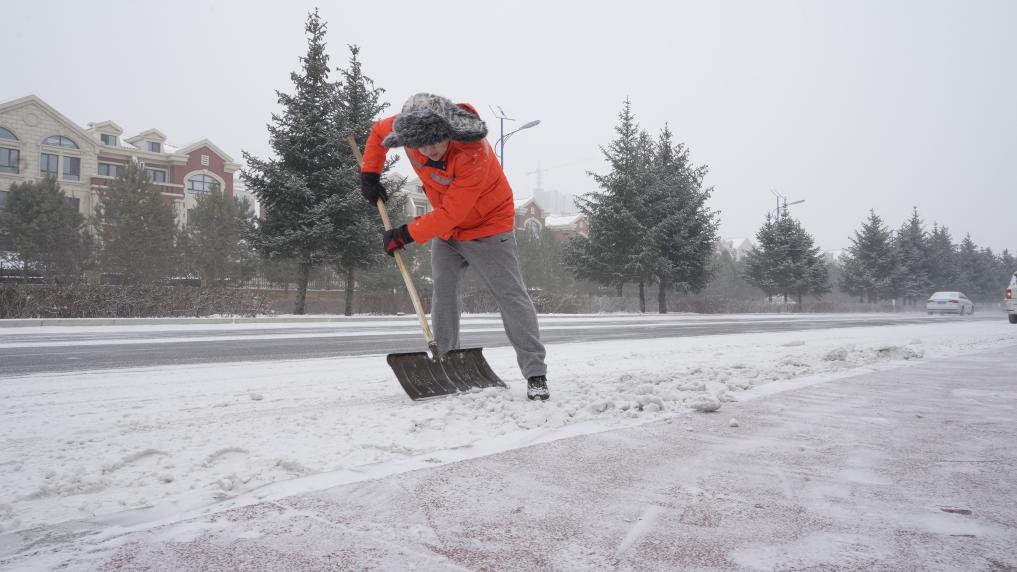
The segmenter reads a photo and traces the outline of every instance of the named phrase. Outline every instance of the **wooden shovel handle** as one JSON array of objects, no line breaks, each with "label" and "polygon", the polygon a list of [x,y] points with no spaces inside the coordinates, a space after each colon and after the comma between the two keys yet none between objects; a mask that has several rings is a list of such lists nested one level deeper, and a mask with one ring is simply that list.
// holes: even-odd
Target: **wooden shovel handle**
[{"label": "wooden shovel handle", "polygon": [[[417,291],[401,251],[397,249],[394,253],[394,257],[412,301],[429,348],[434,358],[438,358],[436,346]],[[376,202],[385,230],[391,230],[392,226],[385,203],[380,197]],[[363,157],[353,135],[348,135],[347,140],[359,164],[363,164]]]}]

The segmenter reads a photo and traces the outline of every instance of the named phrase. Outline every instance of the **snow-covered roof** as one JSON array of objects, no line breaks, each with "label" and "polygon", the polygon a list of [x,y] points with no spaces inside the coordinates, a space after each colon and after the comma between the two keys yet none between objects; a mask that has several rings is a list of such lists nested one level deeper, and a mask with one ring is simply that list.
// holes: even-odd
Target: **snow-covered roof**
[{"label": "snow-covered roof", "polygon": [[582,215],[578,214],[574,215],[553,215],[545,217],[545,223],[547,227],[557,227],[574,225]]},{"label": "snow-covered roof", "polygon": [[517,210],[522,208],[526,206],[535,200],[531,197],[523,199],[514,199],[514,205]]},{"label": "snow-covered roof", "polygon": [[110,120],[105,121],[89,123],[88,126],[90,130],[94,130],[98,132],[108,132],[119,136],[123,134],[123,129],[117,124]]},{"label": "snow-covered roof", "polygon": [[166,136],[160,131],[158,129],[152,128],[127,139],[128,142],[132,143],[136,143],[144,140],[148,140],[160,142],[166,142]]},{"label": "snow-covered roof", "polygon": [[[188,154],[197,149],[203,147],[207,147],[227,162],[232,163],[233,161],[232,157],[207,138],[203,138],[178,148],[179,147],[172,147],[172,152],[184,154]],[[166,145],[168,151],[171,146]]]}]

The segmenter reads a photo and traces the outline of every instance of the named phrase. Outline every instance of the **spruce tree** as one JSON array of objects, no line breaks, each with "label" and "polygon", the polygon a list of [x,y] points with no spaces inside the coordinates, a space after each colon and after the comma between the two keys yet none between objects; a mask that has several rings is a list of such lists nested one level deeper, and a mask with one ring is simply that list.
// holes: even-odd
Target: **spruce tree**
[{"label": "spruce tree", "polygon": [[654,148],[650,183],[647,187],[641,211],[646,237],[643,244],[641,267],[650,269],[658,285],[658,312],[667,313],[666,292],[670,289],[688,293],[701,291],[709,281],[718,224],[717,213],[705,205],[713,189],[703,189],[703,181],[707,171],[706,167],[694,167],[688,157],[688,149],[682,144],[675,144],[669,127],[665,125]]},{"label": "spruce tree", "polygon": [[813,237],[803,229],[800,223],[790,215],[785,207],[779,218],[775,219],[768,213],[764,225],[756,235],[758,244],[746,257],[746,280],[771,296],[781,294],[786,302],[793,294],[800,308],[805,295],[821,296],[830,291],[828,269],[819,248],[815,246]]},{"label": "spruce tree", "polygon": [[1005,286],[1009,284],[1011,278],[1017,270],[1017,259],[1010,253],[1008,249],[1004,249],[1000,256],[998,270],[998,274],[994,280],[999,285],[1003,285],[999,288],[1000,292]]},{"label": "spruce tree", "polygon": [[[335,230],[331,253],[339,271],[345,278],[344,315],[353,314],[353,297],[357,271],[381,264],[391,266],[391,262],[381,247],[382,223],[376,206],[368,204],[359,193],[359,166],[349,147],[339,150],[345,156],[339,192],[340,208],[335,210],[332,225]],[[389,105],[379,101],[384,89],[374,87],[373,81],[364,74],[358,57],[360,50],[358,46],[349,46],[350,56],[348,67],[338,69],[342,77],[338,91],[338,106],[335,121],[337,135],[345,141],[346,135],[352,135],[361,145],[366,141],[373,122]],[[398,221],[406,199],[395,192],[402,186],[403,180],[386,181],[390,196],[387,206],[391,215]],[[386,170],[396,161],[394,157],[389,160]]]},{"label": "spruce tree", "polygon": [[605,175],[590,173],[602,190],[584,195],[576,199],[577,206],[589,224],[589,237],[579,237],[571,242],[564,260],[572,272],[579,278],[615,287],[619,297],[626,282],[645,280],[649,273],[639,255],[645,238],[640,221],[640,193],[647,184],[650,158],[649,139],[639,128],[631,108],[631,103],[627,98],[619,115],[619,123],[615,128],[617,138],[601,150],[611,170]]},{"label": "spruce tree", "polygon": [[745,280],[750,284],[761,290],[770,298],[781,293],[785,281],[779,273],[781,268],[787,265],[788,254],[786,246],[778,236],[777,225],[771,213],[767,213],[763,226],[756,233],[756,245],[746,254],[743,267]]},{"label": "spruce tree", "polygon": [[242,280],[251,274],[255,265],[251,249],[243,237],[254,224],[253,210],[249,200],[226,196],[218,184],[214,184],[209,192],[198,196],[196,205],[188,214],[185,232],[187,244],[187,258],[190,265],[200,274],[203,286],[223,285],[227,279]]},{"label": "spruce tree", "polygon": [[924,225],[915,206],[911,218],[902,225],[896,236],[896,247],[898,263],[896,285],[896,294],[903,298],[903,303],[915,306],[920,300],[925,300],[931,292],[932,282],[929,276],[930,265],[928,251],[927,235]]},{"label": "spruce tree", "polygon": [[277,91],[278,101],[283,107],[282,114],[272,114],[272,121],[268,126],[270,141],[275,157],[264,160],[243,152],[248,166],[242,176],[263,207],[264,217],[250,237],[261,255],[271,258],[281,257],[295,259],[298,268],[295,314],[304,314],[307,285],[312,268],[334,256],[336,249],[337,222],[345,219],[344,209],[350,209],[353,203],[349,190],[352,167],[343,132],[337,124],[341,107],[336,84],[329,81],[328,56],[325,52],[326,25],[315,11],[308,16],[305,28],[308,39],[308,51],[301,59],[302,69],[290,75],[295,88],[292,95]]},{"label": "spruce tree", "polygon": [[973,296],[978,289],[979,277],[979,266],[980,268],[978,247],[971,238],[970,234],[966,234],[964,238],[959,246],[957,258],[957,277],[956,284],[950,291],[957,290],[968,293]]},{"label": "spruce tree", "polygon": [[841,278],[839,286],[842,291],[869,303],[875,303],[881,300],[893,297],[897,262],[890,231],[884,224],[882,219],[871,209],[869,217],[851,240],[852,244],[843,260]]},{"label": "spruce tree", "polygon": [[999,290],[999,284],[997,280],[999,260],[990,247],[982,247],[978,252],[976,259],[976,281],[974,289],[970,291],[963,291],[967,296],[973,300],[986,301],[992,300],[996,297],[995,295]]},{"label": "spruce tree", "polygon": [[953,244],[951,236],[947,227],[934,222],[933,227],[928,239],[928,274],[931,291],[944,291],[956,288],[957,264],[957,247]]},{"label": "spruce tree", "polygon": [[85,220],[74,204],[70,203],[56,180],[52,178],[46,178],[39,181],[29,181],[11,184],[5,209],[0,209],[0,236],[6,246],[18,254],[21,261],[23,278],[27,278],[29,271],[40,274],[48,283],[65,283],[77,281],[87,260],[90,241],[85,228]]},{"label": "spruce tree", "polygon": [[159,191],[151,186],[149,177],[138,163],[131,161],[109,185],[99,191],[99,199],[93,219],[101,246],[99,257],[101,269],[119,278],[123,284],[155,283],[170,276],[177,270],[180,260],[178,248],[179,234],[174,206],[164,200]]}]

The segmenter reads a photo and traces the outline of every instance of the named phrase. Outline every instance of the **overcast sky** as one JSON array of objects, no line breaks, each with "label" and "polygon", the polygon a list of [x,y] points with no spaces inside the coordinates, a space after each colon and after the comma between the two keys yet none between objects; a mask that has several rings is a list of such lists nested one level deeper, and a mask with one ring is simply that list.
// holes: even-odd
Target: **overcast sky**
[{"label": "overcast sky", "polygon": [[[374,79],[396,111],[413,92],[428,91],[477,105],[496,140],[500,126],[488,106],[499,106],[515,120],[505,131],[537,118],[541,125],[514,135],[505,148],[506,171],[518,197],[530,196],[537,180],[533,170],[543,166],[543,186],[576,195],[596,190],[586,171],[606,172],[599,146],[609,144],[625,97],[629,97],[640,125],[654,136],[666,122],[690,149],[694,163],[709,165],[713,208],[721,211],[721,234],[726,237],[752,237],[777,200],[772,191],[805,202],[791,209],[824,249],[843,249],[871,209],[897,227],[916,205],[927,224],[946,223],[958,243],[967,232],[981,246],[1017,251],[1017,1],[616,2],[491,2],[320,1],[333,66],[346,66],[349,44],[359,44],[365,73]],[[178,146],[207,136],[239,161],[242,150],[268,156],[266,124],[277,107],[275,90],[292,91],[289,75],[307,49],[303,25],[315,2],[79,1],[4,2],[0,102],[34,93],[81,125],[111,119],[132,135],[155,126]]]}]

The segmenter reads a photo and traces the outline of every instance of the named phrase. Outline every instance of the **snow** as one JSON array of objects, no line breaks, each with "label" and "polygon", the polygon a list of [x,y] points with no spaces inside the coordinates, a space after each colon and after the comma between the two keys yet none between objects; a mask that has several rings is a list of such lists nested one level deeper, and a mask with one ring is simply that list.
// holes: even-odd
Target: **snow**
[{"label": "snow", "polygon": [[[728,404],[861,373],[1016,343],[1017,330],[1004,321],[941,320],[923,324],[808,331],[557,344],[548,347],[550,401],[530,402],[510,348],[486,348],[485,356],[510,389],[489,389],[436,400],[412,402],[403,394],[381,355],[292,361],[221,364],[44,374],[5,378],[0,386],[0,434],[4,435],[0,459],[0,533],[90,518],[111,524],[150,522],[236,507],[478,457],[575,436],[720,411]],[[4,346],[62,347],[65,333],[125,334],[178,328],[195,331],[194,339],[225,339],[204,333],[279,327],[277,323],[232,325],[23,328],[25,332],[52,334],[52,339],[9,343]],[[394,327],[392,322],[339,324],[326,335],[345,336],[360,332],[384,333]],[[475,319],[470,327],[499,328],[497,317]],[[566,319],[542,318],[543,328],[570,327]],[[749,556],[778,563],[779,556],[759,549]],[[642,531],[636,526],[618,553],[635,543]],[[850,538],[823,537],[814,544],[850,542]],[[741,424],[749,443],[752,426]],[[739,427],[739,421],[727,417],[726,426]],[[711,321],[758,319],[726,317]],[[267,333],[258,335],[284,337],[292,334]],[[652,510],[641,518],[652,522]]]},{"label": "snow", "polygon": [[545,217],[545,224],[549,227],[555,227],[573,225],[583,215],[577,214],[572,215],[549,215]]}]

